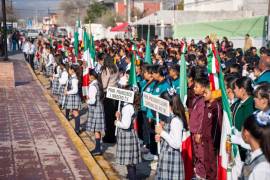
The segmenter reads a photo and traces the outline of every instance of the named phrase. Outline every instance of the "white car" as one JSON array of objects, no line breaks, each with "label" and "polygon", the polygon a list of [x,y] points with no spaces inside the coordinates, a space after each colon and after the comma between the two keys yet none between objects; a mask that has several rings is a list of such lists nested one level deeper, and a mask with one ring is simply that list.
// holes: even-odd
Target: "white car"
[{"label": "white car", "polygon": [[27,37],[30,38],[36,39],[39,35],[39,34],[38,30],[32,29],[28,29],[27,32]]}]

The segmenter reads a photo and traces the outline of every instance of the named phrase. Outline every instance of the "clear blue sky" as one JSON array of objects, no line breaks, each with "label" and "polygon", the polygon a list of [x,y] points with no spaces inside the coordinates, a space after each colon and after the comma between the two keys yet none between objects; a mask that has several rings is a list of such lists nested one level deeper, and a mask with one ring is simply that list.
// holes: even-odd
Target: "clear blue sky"
[{"label": "clear blue sky", "polygon": [[[13,6],[17,14],[22,18],[27,18],[29,17],[38,15],[39,16],[43,16],[48,14],[48,9],[52,9],[51,10],[55,9],[59,9],[59,2],[60,4],[61,0],[13,0]],[[6,0],[6,3],[9,4],[11,0]]]}]

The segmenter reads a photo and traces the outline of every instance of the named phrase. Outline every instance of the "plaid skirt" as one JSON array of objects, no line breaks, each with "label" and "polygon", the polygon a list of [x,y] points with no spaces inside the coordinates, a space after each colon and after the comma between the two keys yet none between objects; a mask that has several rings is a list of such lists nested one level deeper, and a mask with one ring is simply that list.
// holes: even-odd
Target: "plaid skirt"
[{"label": "plaid skirt", "polygon": [[92,132],[104,132],[105,130],[105,118],[103,106],[100,102],[99,104],[93,106],[89,105],[88,106],[88,119],[86,125],[86,130]]},{"label": "plaid skirt", "polygon": [[141,162],[141,155],[139,143],[137,135],[134,130],[135,129],[130,130],[126,130],[118,128],[117,139],[116,158],[116,162],[121,165],[133,165],[137,164]]},{"label": "plaid skirt", "polygon": [[63,102],[65,98],[63,97],[65,97],[64,93],[65,87],[65,85],[59,85],[58,92],[58,101],[59,105],[63,106],[64,102]]},{"label": "plaid skirt", "polygon": [[59,95],[59,78],[54,78],[52,82],[52,94],[55,95]]},{"label": "plaid skirt", "polygon": [[179,149],[177,150],[169,146],[169,144],[165,141],[164,140],[161,144],[161,152],[159,156],[159,160],[158,162],[156,180],[183,180],[185,179],[184,166],[180,150]]},{"label": "plaid skirt", "polygon": [[81,107],[81,99],[79,95],[80,94],[71,94],[73,95],[69,95],[65,96],[64,100],[63,109],[69,109],[71,110],[78,109],[78,111]]},{"label": "plaid skirt", "polygon": [[46,67],[46,75],[48,76],[52,76],[54,72],[54,66],[52,65],[48,66],[50,67]]}]

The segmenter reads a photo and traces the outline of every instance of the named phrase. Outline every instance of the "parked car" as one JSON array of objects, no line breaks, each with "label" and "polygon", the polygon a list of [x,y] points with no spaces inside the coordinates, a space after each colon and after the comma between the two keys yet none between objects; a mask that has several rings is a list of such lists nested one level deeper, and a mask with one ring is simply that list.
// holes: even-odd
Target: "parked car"
[{"label": "parked car", "polygon": [[61,38],[66,37],[68,34],[66,29],[64,28],[58,27],[55,35],[57,36],[55,37]]},{"label": "parked car", "polygon": [[36,39],[39,35],[39,34],[38,30],[32,29],[28,29],[26,35],[27,33],[27,37],[30,38]]}]

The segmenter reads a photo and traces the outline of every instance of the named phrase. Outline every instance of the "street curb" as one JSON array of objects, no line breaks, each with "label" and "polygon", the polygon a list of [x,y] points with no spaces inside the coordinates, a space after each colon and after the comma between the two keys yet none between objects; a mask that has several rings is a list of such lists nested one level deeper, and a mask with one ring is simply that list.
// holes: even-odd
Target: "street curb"
[{"label": "street curb", "polygon": [[80,138],[78,137],[73,128],[70,124],[66,119],[52,97],[48,94],[47,90],[45,89],[44,88],[36,75],[32,69],[29,64],[26,63],[33,77],[33,80],[36,81],[43,91],[43,93],[49,104],[49,105],[54,112],[61,123],[63,127],[66,131],[69,137],[73,143],[79,153],[79,154],[90,172],[94,179],[101,180],[107,180],[108,178],[104,172],[101,168],[88,150],[87,148]]}]

